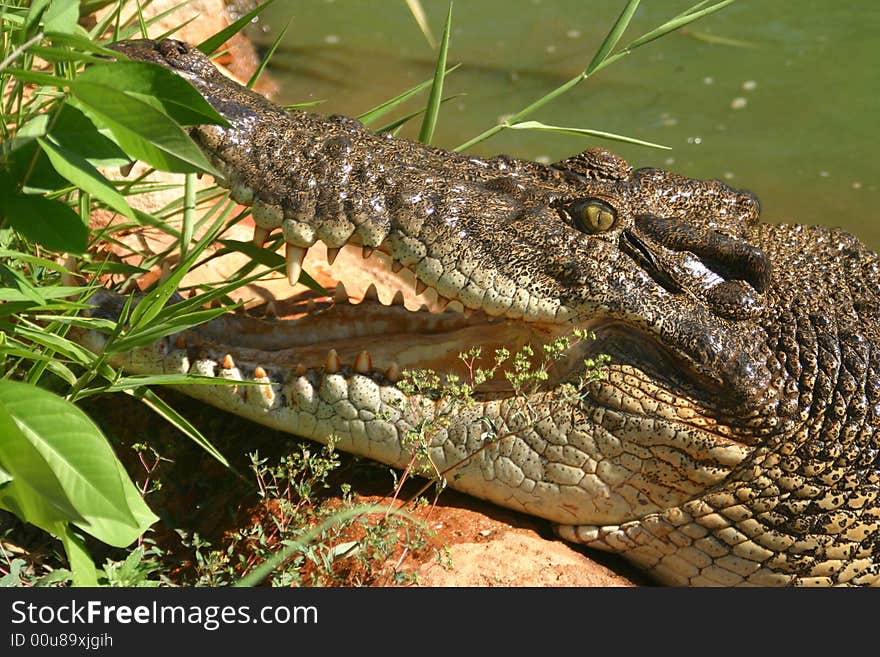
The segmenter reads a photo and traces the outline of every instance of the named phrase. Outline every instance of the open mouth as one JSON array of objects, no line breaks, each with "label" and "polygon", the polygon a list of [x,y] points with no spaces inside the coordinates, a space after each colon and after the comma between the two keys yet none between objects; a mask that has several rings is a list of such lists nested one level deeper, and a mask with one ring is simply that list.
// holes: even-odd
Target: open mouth
[{"label": "open mouth", "polygon": [[[190,364],[198,362],[198,374],[283,383],[303,374],[359,373],[384,382],[397,383],[406,370],[431,370],[441,375],[469,376],[469,367],[490,367],[500,349],[514,355],[528,344],[534,352],[533,364],[540,365],[542,346],[571,333],[573,326],[490,314],[481,309],[465,308],[460,301],[439,296],[436,290],[419,281],[409,267],[399,267],[383,247],[363,253],[360,246],[348,246],[339,251],[317,243],[298,265],[311,273],[324,269],[324,275],[317,277],[329,288],[327,296],[297,285],[286,300],[271,300],[244,313],[229,313],[209,322],[166,338],[160,351],[184,353]],[[577,365],[580,349],[572,349],[570,354],[553,364],[547,384],[554,384],[568,376]],[[118,298],[99,292],[95,300],[98,315],[116,317],[121,308]],[[480,392],[500,392],[511,388],[502,373],[510,363],[502,365],[496,377],[480,386]],[[478,346],[481,356],[469,364],[460,356]]]}]

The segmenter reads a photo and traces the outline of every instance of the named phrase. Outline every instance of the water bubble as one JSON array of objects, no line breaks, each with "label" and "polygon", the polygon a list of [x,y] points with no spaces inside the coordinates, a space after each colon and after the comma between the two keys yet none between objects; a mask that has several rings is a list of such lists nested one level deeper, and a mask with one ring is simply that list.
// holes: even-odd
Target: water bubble
[{"label": "water bubble", "polygon": [[731,109],[737,110],[745,108],[747,105],[747,99],[743,97],[736,97],[731,101],[730,105]]},{"label": "water bubble", "polygon": [[742,83],[741,88],[745,91],[753,91],[757,86],[757,82],[754,80],[747,80]]},{"label": "water bubble", "polygon": [[340,41],[340,36],[333,34],[329,34],[324,37],[324,42],[330,45],[337,45]]},{"label": "water bubble", "polygon": [[581,37],[582,36],[582,32],[580,30],[576,29],[571,29],[566,32],[566,36],[571,39],[577,39]]},{"label": "water bubble", "polygon": [[702,143],[702,138],[699,136],[696,136],[692,137],[688,137],[686,142],[690,144],[694,144],[698,145]]},{"label": "water bubble", "polygon": [[702,80],[705,85],[710,85],[714,84],[715,80],[713,77],[709,76],[705,77]]}]

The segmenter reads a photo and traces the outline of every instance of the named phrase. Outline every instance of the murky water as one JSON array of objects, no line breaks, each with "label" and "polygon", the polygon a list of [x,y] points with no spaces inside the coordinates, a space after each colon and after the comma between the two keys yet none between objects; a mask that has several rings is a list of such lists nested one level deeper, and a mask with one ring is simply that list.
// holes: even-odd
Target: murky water
[{"label": "murky water", "polygon": [[[556,160],[592,145],[606,145],[638,166],[662,166],[690,176],[721,179],[759,194],[767,221],[814,223],[843,226],[880,250],[880,158],[876,157],[880,140],[880,4],[872,0],[775,2],[740,0],[723,11],[638,50],[530,117],[550,124],[585,127],[628,135],[672,147],[662,151],[578,137],[507,131],[476,147],[474,152]],[[471,0],[455,3],[449,62],[463,65],[448,78],[444,95],[464,94],[444,104],[434,144],[455,147],[583,70],[624,4],[624,0]],[[258,40],[268,44],[290,19],[292,24],[270,70],[283,87],[279,100],[286,103],[325,99],[317,111],[356,115],[432,76],[435,56],[402,0],[279,0],[266,14]],[[693,0],[645,0],[624,40],[632,39],[693,4]],[[433,30],[439,37],[448,4],[445,0],[422,0]],[[418,109],[424,97],[404,107],[397,115]],[[418,119],[403,135],[416,135]]]}]

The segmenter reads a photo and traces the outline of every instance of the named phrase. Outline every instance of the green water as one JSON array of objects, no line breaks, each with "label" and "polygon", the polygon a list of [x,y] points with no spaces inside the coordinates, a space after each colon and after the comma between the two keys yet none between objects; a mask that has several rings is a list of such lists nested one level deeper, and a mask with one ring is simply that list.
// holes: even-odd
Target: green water
[{"label": "green water", "polygon": [[[878,122],[880,112],[880,3],[868,0],[829,3],[823,0],[740,0],[723,11],[633,53],[530,117],[551,124],[586,127],[628,135],[672,147],[666,152],[576,137],[507,131],[476,147],[473,152],[555,160],[593,145],[606,145],[638,166],[661,166],[693,177],[720,178],[734,186],[751,189],[760,196],[766,221],[831,224],[849,229],[875,249],[880,249]],[[434,144],[455,147],[583,70],[624,4],[623,0],[460,0],[455,4],[448,62],[463,64],[447,81],[444,95],[465,94],[444,104]],[[434,55],[402,0],[277,0],[253,34],[262,44],[270,43],[290,18],[290,28],[270,70],[282,88],[277,100],[286,103],[325,99],[317,112],[356,115],[433,75]],[[693,0],[644,0],[625,39],[632,39],[693,4]],[[421,0],[435,34],[441,33],[448,2]],[[412,137],[419,131],[417,120],[405,135]],[[414,102],[398,114],[419,108]]]}]

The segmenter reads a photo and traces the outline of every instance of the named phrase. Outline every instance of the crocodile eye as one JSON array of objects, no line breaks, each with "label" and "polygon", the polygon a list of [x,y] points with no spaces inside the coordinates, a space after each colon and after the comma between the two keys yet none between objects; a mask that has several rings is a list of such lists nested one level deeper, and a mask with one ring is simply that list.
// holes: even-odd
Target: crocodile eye
[{"label": "crocodile eye", "polygon": [[616,211],[608,204],[598,199],[592,198],[574,203],[566,209],[572,219],[576,228],[589,233],[598,233],[607,231],[614,227],[616,220]]}]

